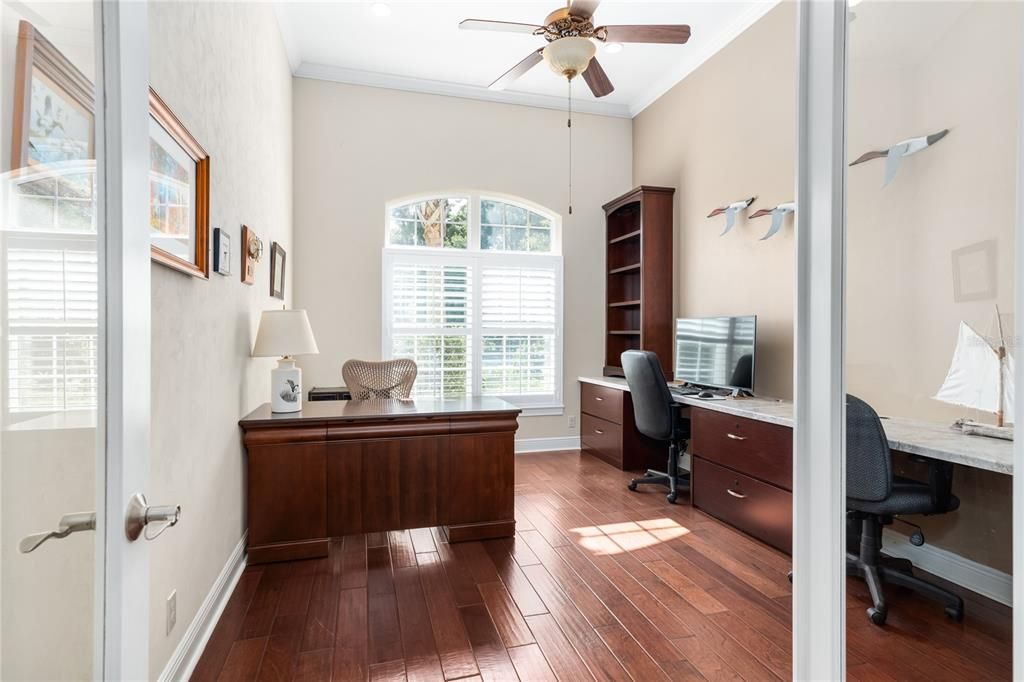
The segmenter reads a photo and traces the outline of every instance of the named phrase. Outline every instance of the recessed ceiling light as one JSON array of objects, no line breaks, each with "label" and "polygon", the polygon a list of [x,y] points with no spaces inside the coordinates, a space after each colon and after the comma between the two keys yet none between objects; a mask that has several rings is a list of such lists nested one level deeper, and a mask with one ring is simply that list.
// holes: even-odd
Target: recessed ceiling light
[{"label": "recessed ceiling light", "polygon": [[622,52],[623,48],[623,44],[616,42],[611,42],[606,44],[605,48],[605,52],[612,54],[616,54]]},{"label": "recessed ceiling light", "polygon": [[391,15],[392,11],[391,7],[387,4],[383,2],[374,2],[371,6],[371,10],[374,15],[378,17],[386,17]]}]

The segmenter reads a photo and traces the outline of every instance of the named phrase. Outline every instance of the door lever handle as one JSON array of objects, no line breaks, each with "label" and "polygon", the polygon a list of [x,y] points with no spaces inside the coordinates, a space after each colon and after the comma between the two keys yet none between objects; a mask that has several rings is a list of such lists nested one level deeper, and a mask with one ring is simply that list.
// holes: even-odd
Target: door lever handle
[{"label": "door lever handle", "polygon": [[[177,524],[180,519],[181,509],[180,505],[164,505],[152,506],[148,504],[144,495],[137,493],[130,499],[125,520],[125,533],[129,541],[135,541],[146,531],[145,536],[147,540],[153,540],[167,529]],[[151,535],[147,529],[150,524],[162,524],[156,532]]]},{"label": "door lever handle", "polygon": [[62,539],[73,533],[96,529],[96,512],[79,512],[67,514],[61,517],[56,530],[32,534],[25,537],[19,542],[19,552],[24,553],[31,553],[48,540],[53,539]]}]

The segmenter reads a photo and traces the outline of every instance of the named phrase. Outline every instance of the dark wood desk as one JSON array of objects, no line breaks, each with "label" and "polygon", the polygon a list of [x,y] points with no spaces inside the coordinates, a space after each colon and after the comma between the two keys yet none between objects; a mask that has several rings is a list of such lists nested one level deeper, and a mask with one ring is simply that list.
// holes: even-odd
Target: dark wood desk
[{"label": "dark wood desk", "polygon": [[306,403],[301,413],[274,414],[267,403],[241,420],[248,460],[248,561],[256,563],[327,556],[329,538],[346,534],[442,526],[450,542],[512,536],[514,532],[514,437],[519,409],[494,397],[447,400],[401,400],[318,402]]}]

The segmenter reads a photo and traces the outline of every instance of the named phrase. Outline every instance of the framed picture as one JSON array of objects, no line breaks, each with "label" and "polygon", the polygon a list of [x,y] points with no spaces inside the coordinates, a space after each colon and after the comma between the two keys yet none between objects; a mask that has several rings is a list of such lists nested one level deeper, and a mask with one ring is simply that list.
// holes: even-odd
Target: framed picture
[{"label": "framed picture", "polygon": [[226,277],[231,274],[230,269],[231,240],[230,235],[221,228],[214,228],[213,235],[213,271]]},{"label": "framed picture", "polygon": [[255,281],[255,269],[256,263],[260,262],[262,258],[264,245],[262,241],[247,225],[242,225],[241,232],[241,265],[242,269],[241,274],[241,281],[246,284],[252,285]]},{"label": "framed picture", "polygon": [[206,279],[209,275],[209,157],[200,145],[152,88],[149,92],[150,119],[149,124],[149,142],[150,158],[149,179],[151,256],[154,261],[190,275]]},{"label": "framed picture", "polygon": [[271,253],[271,267],[270,290],[271,296],[284,300],[285,280],[286,252],[277,242],[273,242]]},{"label": "framed picture", "polygon": [[23,20],[19,23],[14,85],[12,156],[11,167],[15,169],[28,166],[95,159],[94,87],[90,81],[29,22]]}]

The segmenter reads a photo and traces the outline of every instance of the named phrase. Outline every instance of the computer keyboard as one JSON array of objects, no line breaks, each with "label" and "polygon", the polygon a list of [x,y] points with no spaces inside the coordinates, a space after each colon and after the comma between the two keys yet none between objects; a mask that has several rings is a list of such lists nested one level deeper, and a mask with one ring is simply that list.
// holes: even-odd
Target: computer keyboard
[{"label": "computer keyboard", "polygon": [[693,388],[680,386],[670,386],[669,388],[671,393],[675,395],[686,396],[691,396],[699,394],[701,390]]}]

